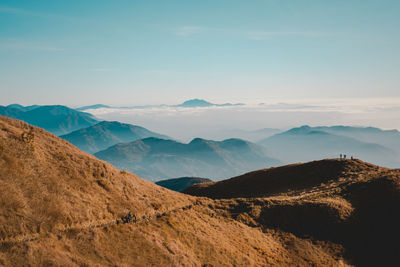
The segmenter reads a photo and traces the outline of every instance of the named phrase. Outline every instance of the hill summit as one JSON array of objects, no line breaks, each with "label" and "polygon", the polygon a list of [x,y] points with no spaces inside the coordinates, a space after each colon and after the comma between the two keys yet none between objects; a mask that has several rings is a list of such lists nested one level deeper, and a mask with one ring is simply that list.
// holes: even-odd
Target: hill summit
[{"label": "hill summit", "polygon": [[254,227],[262,227],[266,229],[278,229],[282,231],[289,232],[299,237],[306,237],[326,243],[336,244],[344,250],[338,254],[343,255],[349,262],[357,266],[389,266],[397,261],[397,256],[400,250],[397,244],[400,237],[400,217],[398,210],[400,203],[400,171],[381,167],[358,160],[328,159],[299,164],[295,164],[260,170],[219,182],[197,184],[187,188],[184,192],[198,196],[206,196],[217,199],[214,208],[229,217]]}]

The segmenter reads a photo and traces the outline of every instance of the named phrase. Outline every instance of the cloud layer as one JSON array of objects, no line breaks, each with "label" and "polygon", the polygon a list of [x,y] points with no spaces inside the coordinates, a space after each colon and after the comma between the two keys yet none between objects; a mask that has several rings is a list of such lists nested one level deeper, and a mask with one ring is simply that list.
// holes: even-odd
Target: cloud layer
[{"label": "cloud layer", "polygon": [[180,140],[187,141],[196,137],[215,139],[229,138],[229,136],[221,136],[220,132],[232,129],[251,130],[266,128],[276,128],[285,129],[302,125],[316,126],[321,125],[338,125],[373,126],[388,129],[400,129],[400,99],[320,99],[309,101],[294,101],[251,104],[242,106],[220,107],[188,108],[168,106],[147,106],[127,108],[96,109],[87,111],[101,118],[107,120],[117,120],[140,125],[165,134]]}]

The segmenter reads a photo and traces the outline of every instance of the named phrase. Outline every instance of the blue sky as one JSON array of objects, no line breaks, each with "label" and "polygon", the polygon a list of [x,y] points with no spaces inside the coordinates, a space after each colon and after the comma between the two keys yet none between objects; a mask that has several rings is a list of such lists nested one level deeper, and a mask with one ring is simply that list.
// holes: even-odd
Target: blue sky
[{"label": "blue sky", "polygon": [[203,98],[215,102],[263,102],[277,98],[323,98],[400,97],[400,1],[390,0],[339,0],[335,1],[315,0],[262,0],[146,1],[99,0],[93,1],[63,1],[59,0],[15,1],[1,0],[0,5],[0,104],[20,103],[25,104],[64,104],[74,106],[98,103],[117,105],[176,103],[192,98]]}]

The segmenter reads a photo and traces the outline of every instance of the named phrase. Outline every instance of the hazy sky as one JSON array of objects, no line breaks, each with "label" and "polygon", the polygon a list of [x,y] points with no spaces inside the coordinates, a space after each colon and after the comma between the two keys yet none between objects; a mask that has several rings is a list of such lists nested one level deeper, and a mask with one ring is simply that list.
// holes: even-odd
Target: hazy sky
[{"label": "hazy sky", "polygon": [[26,0],[1,0],[0,8],[0,104],[20,103],[25,104],[64,104],[72,106],[100,103],[115,105],[178,103],[190,98],[203,98],[215,102],[263,102],[276,98],[306,98],[400,97],[400,0],[201,0],[122,1],[112,0],[79,1],[43,0],[38,1]]}]

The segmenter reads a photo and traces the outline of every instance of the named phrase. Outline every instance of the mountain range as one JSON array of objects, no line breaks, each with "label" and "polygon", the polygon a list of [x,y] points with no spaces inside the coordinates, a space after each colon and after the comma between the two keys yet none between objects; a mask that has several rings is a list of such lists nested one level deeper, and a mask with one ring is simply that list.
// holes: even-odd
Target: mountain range
[{"label": "mountain range", "polygon": [[91,109],[107,108],[112,108],[112,107],[107,105],[101,104],[96,104],[94,105],[85,106],[77,108],[76,109],[76,110],[81,111],[83,111]]},{"label": "mountain range", "polygon": [[208,177],[214,179],[219,179],[239,174],[254,169],[262,168],[279,165],[280,161],[269,156],[267,150],[261,146],[239,139],[229,139],[222,141],[214,141],[197,138],[186,144],[175,141],[156,138],[147,138],[129,143],[118,144],[107,149],[93,154],[98,158],[110,162],[120,169],[124,169],[135,173],[144,178],[154,181],[167,178],[190,176],[199,177]]},{"label": "mountain range", "polygon": [[188,100],[183,102],[183,103],[175,105],[168,105],[164,104],[158,105],[153,105],[131,106],[115,107],[111,106],[102,104],[97,104],[79,107],[75,110],[82,111],[88,110],[90,109],[109,108],[130,109],[141,108],[162,107],[185,107],[189,108],[189,107],[193,108],[200,107],[208,107],[217,106],[221,107],[232,106],[241,106],[245,104],[241,103],[234,103],[236,104],[228,103],[218,104],[212,103],[202,99],[192,99]]},{"label": "mountain range", "polygon": [[35,105],[25,106],[18,104],[11,104],[5,107],[9,108],[13,108],[18,109],[25,111],[33,110],[34,109],[40,107],[39,105]]},{"label": "mountain range", "polygon": [[239,103],[233,104],[229,103],[219,104],[215,104],[202,99],[191,99],[181,103],[183,104],[175,105],[178,107],[202,107],[221,106],[241,106],[245,104]]},{"label": "mountain range", "polygon": [[394,150],[400,154],[400,132],[397,130],[383,130],[378,128],[372,127],[364,127],[342,126],[333,126],[329,127],[325,126],[320,126],[318,127],[313,127],[313,129],[330,133],[350,137],[364,142],[371,143],[375,143],[386,147]]},{"label": "mountain range", "polygon": [[116,144],[129,142],[144,138],[153,137],[166,139],[170,139],[167,136],[150,131],[145,128],[139,126],[122,123],[114,121],[102,121],[102,122],[86,128],[81,129],[65,135],[59,136],[68,141],[84,151],[90,153],[95,153],[105,149]]},{"label": "mountain range", "polygon": [[[330,158],[339,157],[339,154],[345,154],[349,157],[353,156],[371,162],[390,167],[398,167],[400,162],[398,155],[395,150],[376,143],[371,143],[358,140],[358,135],[353,133],[357,131],[352,127],[345,128],[351,133],[345,134],[333,127],[317,127],[301,126],[303,127],[293,128],[287,131],[271,136],[257,143],[260,144],[275,152],[277,157],[286,163],[301,162],[324,158]],[[366,138],[371,136],[366,134],[363,140],[370,141],[378,141],[378,138]],[[383,140],[386,132],[382,131],[377,135]],[[356,130],[364,133],[370,129],[358,129]],[[400,138],[398,138],[397,142],[400,142]]]},{"label": "mountain range", "polygon": [[14,103],[13,105],[5,107],[0,105],[0,115],[1,115],[21,120],[49,131],[56,135],[62,135],[83,128],[91,126],[99,122],[92,114],[77,111],[68,107],[59,105],[43,106],[31,106],[25,107]]}]

